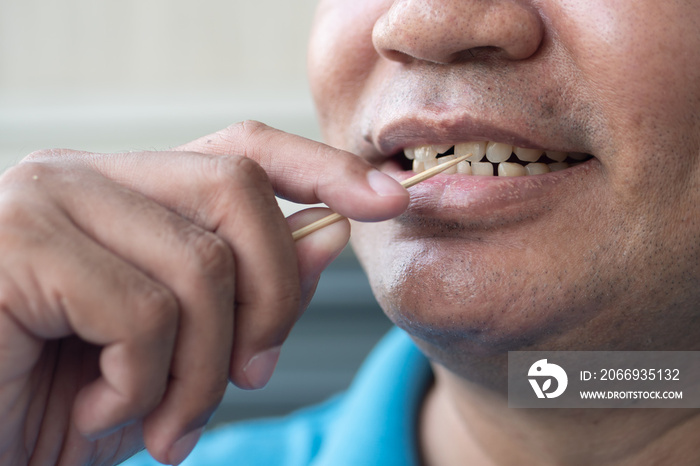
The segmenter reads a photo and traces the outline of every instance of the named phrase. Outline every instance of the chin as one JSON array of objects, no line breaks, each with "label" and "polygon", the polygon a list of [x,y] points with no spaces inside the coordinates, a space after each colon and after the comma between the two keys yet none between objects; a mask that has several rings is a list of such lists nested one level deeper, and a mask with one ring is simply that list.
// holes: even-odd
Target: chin
[{"label": "chin", "polygon": [[516,350],[611,350],[620,332],[620,319],[627,313],[625,300],[613,291],[626,288],[612,276],[601,277],[594,261],[600,254],[548,248],[540,242],[518,243],[509,250],[504,244],[515,244],[505,236],[491,235],[488,242],[479,232],[457,233],[444,229],[429,236],[416,234],[415,226],[408,232],[399,219],[389,222],[353,225],[353,246],[367,274],[375,296],[387,316],[399,327],[407,331],[432,359],[450,366],[448,359],[461,362],[464,357],[499,357]]}]

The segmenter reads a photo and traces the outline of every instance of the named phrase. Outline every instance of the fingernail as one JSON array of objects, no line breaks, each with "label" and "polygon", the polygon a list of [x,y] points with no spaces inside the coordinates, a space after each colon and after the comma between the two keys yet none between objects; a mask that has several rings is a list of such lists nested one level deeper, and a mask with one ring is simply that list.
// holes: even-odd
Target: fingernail
[{"label": "fingernail", "polygon": [[173,444],[168,453],[168,459],[169,463],[175,466],[179,465],[187,458],[194,448],[200,438],[205,427],[201,427],[186,434]]},{"label": "fingernail", "polygon": [[401,196],[405,195],[406,191],[398,182],[389,176],[377,170],[370,170],[367,175],[367,179],[370,186],[377,194],[383,197],[386,196]]},{"label": "fingernail", "polygon": [[281,346],[277,346],[259,353],[252,357],[248,362],[243,369],[249,384],[251,388],[258,389],[262,388],[267,384],[273,373],[280,354]]}]

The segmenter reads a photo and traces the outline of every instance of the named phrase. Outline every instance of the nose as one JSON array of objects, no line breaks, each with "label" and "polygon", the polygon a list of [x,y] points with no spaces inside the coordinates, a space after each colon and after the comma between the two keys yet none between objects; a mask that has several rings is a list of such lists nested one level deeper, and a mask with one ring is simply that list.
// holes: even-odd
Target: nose
[{"label": "nose", "polygon": [[523,60],[533,55],[539,49],[543,35],[543,26],[538,12],[530,5],[524,4],[525,0],[394,0],[388,10],[378,19],[373,28],[372,37],[375,49],[384,57],[391,60],[406,63],[416,60],[445,64],[468,60],[484,54],[501,56],[509,60]]}]

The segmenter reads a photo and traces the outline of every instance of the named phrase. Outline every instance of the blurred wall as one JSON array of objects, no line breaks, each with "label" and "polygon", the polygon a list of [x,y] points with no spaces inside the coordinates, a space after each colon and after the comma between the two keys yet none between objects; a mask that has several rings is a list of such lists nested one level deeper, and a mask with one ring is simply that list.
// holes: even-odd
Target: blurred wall
[{"label": "blurred wall", "polygon": [[0,169],[38,148],[59,146],[97,151],[166,148],[226,126],[241,119],[258,119],[286,130],[318,138],[305,75],[306,42],[316,0],[189,0],[0,0]]}]

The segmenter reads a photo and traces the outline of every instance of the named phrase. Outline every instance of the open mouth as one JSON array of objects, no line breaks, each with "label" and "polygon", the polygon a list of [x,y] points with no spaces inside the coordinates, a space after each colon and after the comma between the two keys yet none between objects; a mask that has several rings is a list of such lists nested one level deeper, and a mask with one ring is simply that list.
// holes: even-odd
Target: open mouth
[{"label": "open mouth", "polygon": [[488,141],[458,143],[454,145],[446,144],[421,146],[404,149],[404,157],[397,157],[399,162],[403,169],[419,173],[440,164],[464,155],[472,154],[468,159],[443,172],[447,174],[459,174],[479,176],[490,176],[511,177],[540,175],[566,169],[587,161],[594,157],[590,154],[574,152],[564,152],[525,148],[519,147],[504,143]]}]

